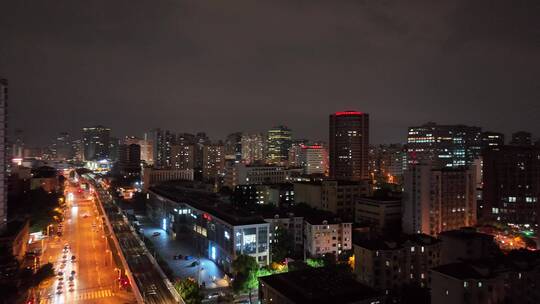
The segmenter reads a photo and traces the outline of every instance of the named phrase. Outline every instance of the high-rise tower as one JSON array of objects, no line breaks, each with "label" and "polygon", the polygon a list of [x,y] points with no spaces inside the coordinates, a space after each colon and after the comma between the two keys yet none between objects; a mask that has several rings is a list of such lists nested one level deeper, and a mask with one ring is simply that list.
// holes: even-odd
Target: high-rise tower
[{"label": "high-rise tower", "polygon": [[356,111],[342,111],[330,115],[329,124],[329,142],[330,176],[335,179],[344,180],[352,180],[356,181],[368,179],[368,162],[369,140],[369,114]]}]

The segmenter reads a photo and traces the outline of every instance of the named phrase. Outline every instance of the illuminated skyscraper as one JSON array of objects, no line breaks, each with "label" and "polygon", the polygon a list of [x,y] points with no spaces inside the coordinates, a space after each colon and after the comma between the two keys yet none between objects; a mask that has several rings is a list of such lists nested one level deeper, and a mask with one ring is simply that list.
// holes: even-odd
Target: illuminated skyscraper
[{"label": "illuminated skyscraper", "polygon": [[110,129],[102,126],[96,126],[90,127],[83,128],[83,145],[84,161],[91,161],[107,159],[111,156],[109,154],[110,150]]},{"label": "illuminated skyscraper", "polygon": [[136,144],[140,146],[141,150],[140,156],[141,160],[145,162],[146,164],[151,165],[153,164],[153,143],[151,139],[149,138],[148,134],[145,133],[143,139],[133,136],[126,136],[123,141],[123,144],[129,145],[132,144]]},{"label": "illuminated skyscraper", "polygon": [[497,150],[502,146],[505,144],[505,139],[504,134],[495,132],[483,132],[481,135],[481,140],[482,152],[484,152],[490,150]]},{"label": "illuminated skyscraper", "polygon": [[204,145],[203,150],[203,166],[202,171],[204,180],[216,180],[220,174],[224,173],[224,163],[225,159],[224,146],[220,143],[214,144],[208,144]]},{"label": "illuminated skyscraper", "polygon": [[226,139],[224,144],[225,154],[225,158],[229,160],[233,160],[236,162],[240,162],[242,158],[242,133],[240,132],[234,132],[236,133],[229,134]]},{"label": "illuminated skyscraper", "polygon": [[481,128],[472,126],[458,125],[441,125],[431,122],[421,126],[409,128],[407,144],[408,163],[412,164],[424,162],[429,163],[436,167],[440,167],[453,168],[472,164],[476,158],[480,155],[482,145],[481,136]]},{"label": "illuminated skyscraper", "polygon": [[491,219],[504,224],[510,223],[514,224],[527,225],[526,228],[533,227],[537,224],[540,217],[540,149],[530,145],[528,146],[509,145],[500,147],[500,149],[488,151],[484,156],[483,163],[483,195],[484,203],[483,214],[486,219]]},{"label": "illuminated skyscraper", "polygon": [[474,167],[446,168],[435,168],[428,164],[412,164],[404,175],[404,191],[402,207],[402,224],[403,232],[408,234],[421,233],[435,236],[444,231],[453,230],[468,226],[475,226],[477,219],[476,196],[476,180]]},{"label": "illuminated skyscraper", "polygon": [[292,142],[291,147],[289,151],[289,154],[288,165],[292,167],[299,167],[303,166],[301,159],[302,149],[302,147],[308,144],[310,142],[306,139],[298,139],[293,141]]},{"label": "illuminated skyscraper", "polygon": [[271,164],[284,164],[288,161],[289,151],[291,147],[292,141],[292,131],[285,126],[276,126],[268,131],[267,138],[267,162]]},{"label": "illuminated skyscraper", "polygon": [[299,162],[304,170],[304,174],[318,174],[325,175],[327,174],[328,162],[327,151],[323,145],[317,144],[312,145],[302,145],[299,157]]},{"label": "illuminated skyscraper", "polygon": [[171,164],[171,145],[175,142],[174,134],[166,130],[162,130],[158,128],[150,131],[150,136],[145,137],[149,138],[153,145],[154,165],[157,168],[169,168]]},{"label": "illuminated skyscraper", "polygon": [[171,167],[175,169],[185,170],[190,169],[194,169],[195,146],[186,141],[180,141],[171,146]]},{"label": "illuminated skyscraper", "polygon": [[250,164],[254,162],[264,160],[265,156],[265,140],[263,134],[256,133],[254,134],[243,134],[241,141],[242,161],[247,164]]},{"label": "illuminated skyscraper", "polygon": [[330,175],[332,178],[340,180],[351,180],[356,181],[368,179],[368,162],[369,140],[369,114],[355,111],[342,111],[330,115],[329,124],[329,143]]},{"label": "illuminated skyscraper", "polygon": [[73,159],[74,155],[72,140],[69,133],[63,132],[58,135],[51,148],[53,154],[53,158],[57,160],[68,160]]}]

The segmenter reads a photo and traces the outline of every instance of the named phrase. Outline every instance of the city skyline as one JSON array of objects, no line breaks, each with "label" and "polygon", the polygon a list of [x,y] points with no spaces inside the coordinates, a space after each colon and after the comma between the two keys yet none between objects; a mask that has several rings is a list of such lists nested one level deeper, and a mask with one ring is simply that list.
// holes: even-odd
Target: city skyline
[{"label": "city skyline", "polygon": [[133,304],[351,304],[355,303],[452,304],[540,303],[540,154],[540,0],[411,0],[271,0],[213,0],[19,1],[2,2],[0,16],[0,304],[128,303]]},{"label": "city skyline", "polygon": [[[73,134],[86,125],[104,124],[119,134],[139,134],[154,127],[187,132],[205,131],[213,138],[223,138],[234,131],[259,132],[281,124],[286,125],[302,138],[326,139],[326,118],[328,113],[350,109],[370,113],[372,117],[372,143],[405,142],[407,127],[433,121],[443,124],[477,125],[487,130],[508,134],[520,130],[537,131],[540,127],[538,119],[540,92],[534,80],[539,78],[540,64],[536,29],[539,22],[533,5],[514,6],[505,1],[460,1],[400,3],[396,1],[355,3],[344,1],[319,1],[315,3],[242,1],[228,7],[208,1],[183,1],[166,3],[130,2],[129,6],[122,2],[64,3],[49,6],[46,2],[29,5],[15,1],[7,3],[1,14],[0,74],[10,82],[9,126],[26,129],[29,143],[46,144],[41,140],[65,131]],[[126,125],[126,119],[138,123]]]}]

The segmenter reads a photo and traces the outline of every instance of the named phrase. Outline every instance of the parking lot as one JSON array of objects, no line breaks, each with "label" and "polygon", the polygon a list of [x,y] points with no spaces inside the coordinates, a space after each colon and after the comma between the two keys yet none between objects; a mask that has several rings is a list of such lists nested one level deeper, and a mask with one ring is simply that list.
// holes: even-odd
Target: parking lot
[{"label": "parking lot", "polygon": [[[177,236],[175,241],[162,229],[145,218],[138,218],[143,230],[144,235],[151,240],[157,252],[162,259],[166,261],[173,272],[175,277],[180,278],[184,278],[191,277],[198,280],[200,284],[204,284],[207,289],[222,288],[229,286],[228,278],[222,270],[211,260],[207,258],[198,256],[193,243],[193,237],[188,233]],[[182,259],[176,259],[173,257],[181,255]]]}]

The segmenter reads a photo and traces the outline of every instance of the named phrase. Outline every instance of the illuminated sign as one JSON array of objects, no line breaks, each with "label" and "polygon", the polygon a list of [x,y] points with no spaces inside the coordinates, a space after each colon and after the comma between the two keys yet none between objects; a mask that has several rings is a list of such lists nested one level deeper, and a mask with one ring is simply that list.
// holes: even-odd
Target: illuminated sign
[{"label": "illuminated sign", "polygon": [[358,115],[363,115],[363,112],[353,111],[338,111],[340,112],[335,112],[335,116],[341,116]]}]

